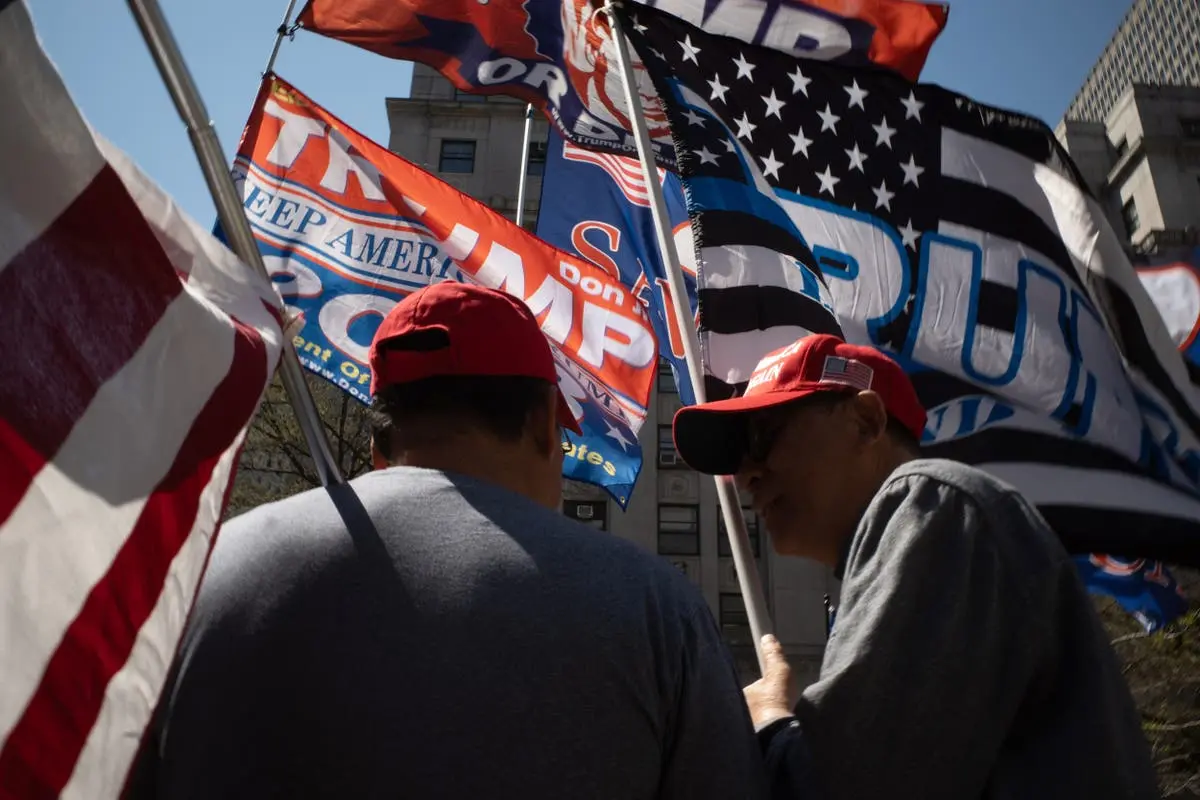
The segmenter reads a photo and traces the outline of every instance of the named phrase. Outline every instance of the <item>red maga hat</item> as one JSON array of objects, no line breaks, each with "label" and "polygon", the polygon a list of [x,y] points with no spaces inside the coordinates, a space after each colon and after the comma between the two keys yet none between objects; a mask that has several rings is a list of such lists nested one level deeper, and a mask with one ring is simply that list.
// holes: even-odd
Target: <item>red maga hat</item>
[{"label": "red maga hat", "polygon": [[820,334],[807,336],[764,357],[755,368],[743,396],[681,408],[675,415],[673,425],[675,447],[681,458],[692,468],[702,473],[724,475],[734,474],[740,468],[745,445],[744,426],[746,413],[787,403],[822,392],[854,393],[870,389],[879,395],[888,413],[902,424],[920,441],[926,422],[926,413],[909,378],[897,363],[877,349],[848,344],[833,335]]},{"label": "red maga hat", "polygon": [[[552,350],[531,311],[524,303],[507,293],[456,281],[442,281],[409,294],[385,318],[374,336],[369,355],[372,394],[388,386],[441,376],[509,376],[537,378],[559,386]],[[558,393],[558,419],[562,426],[578,434],[581,429],[560,389]]]}]

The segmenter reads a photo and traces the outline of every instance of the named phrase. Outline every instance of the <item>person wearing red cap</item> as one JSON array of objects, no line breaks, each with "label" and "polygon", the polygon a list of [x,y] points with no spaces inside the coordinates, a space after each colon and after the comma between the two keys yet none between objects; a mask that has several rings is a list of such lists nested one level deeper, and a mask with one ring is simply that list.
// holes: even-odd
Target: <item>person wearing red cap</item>
[{"label": "person wearing red cap", "polygon": [[743,396],[684,408],[674,418],[675,445],[684,462],[701,472],[735,476],[740,489],[751,496],[777,553],[814,559],[833,568],[841,583],[841,598],[818,680],[797,696],[780,643],[772,636],[763,637],[764,675],[744,691],[763,749],[773,796],[780,798],[1157,798],[1156,778],[1129,689],[1072,561],[1036,510],[1013,488],[969,465],[920,457],[926,413],[904,369],[875,348],[850,345],[831,335],[812,335],[766,356],[753,371]]},{"label": "person wearing red cap", "polygon": [[442,282],[409,295],[382,321],[370,350],[373,442],[379,469],[338,488],[320,489],[254,510],[232,521],[220,535],[135,782],[145,796],[165,798],[566,798],[765,798],[764,767],[733,665],[702,595],[669,563],[627,542],[560,515],[562,429],[580,430],[558,387],[554,356],[530,309],[508,294],[457,282]]}]

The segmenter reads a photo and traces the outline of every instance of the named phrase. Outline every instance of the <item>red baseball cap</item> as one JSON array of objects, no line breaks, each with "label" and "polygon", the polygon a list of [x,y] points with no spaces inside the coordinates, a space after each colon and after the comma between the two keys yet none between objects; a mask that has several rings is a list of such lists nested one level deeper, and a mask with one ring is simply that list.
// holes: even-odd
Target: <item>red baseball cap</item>
[{"label": "red baseball cap", "polygon": [[[524,303],[507,293],[456,281],[443,281],[413,292],[396,305],[380,324],[370,347],[369,364],[372,371],[371,394],[375,394],[380,388],[440,376],[512,376],[538,378],[558,386],[558,378],[552,351],[534,315]],[[558,392],[558,423],[577,434],[582,432],[560,388]]]},{"label": "red baseball cap", "polygon": [[764,357],[756,366],[743,396],[681,408],[675,415],[673,425],[675,447],[683,461],[698,472],[720,475],[735,474],[740,467],[745,444],[744,427],[746,413],[787,403],[822,392],[856,393],[870,389],[880,396],[888,413],[906,427],[919,441],[924,431],[927,415],[908,376],[897,363],[877,349],[849,344],[832,335],[817,334],[805,337]]}]

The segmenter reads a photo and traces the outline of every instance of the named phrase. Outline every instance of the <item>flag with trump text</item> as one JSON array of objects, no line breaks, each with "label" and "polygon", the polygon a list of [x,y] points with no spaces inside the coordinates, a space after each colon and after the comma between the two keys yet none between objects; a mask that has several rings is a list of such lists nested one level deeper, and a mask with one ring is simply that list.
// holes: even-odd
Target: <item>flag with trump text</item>
[{"label": "flag with trump text", "polygon": [[[553,131],[549,132],[537,223],[537,235],[548,243],[593,262],[611,276],[620,280],[646,309],[657,338],[660,357],[669,362],[683,404],[692,404],[694,399],[670,287],[658,246],[650,205],[650,196],[639,160],[585,149],[564,140]],[[660,168],[658,173],[671,225],[685,263],[681,264],[692,314],[696,309],[694,252],[691,246],[691,230],[681,186],[677,176]]]},{"label": "flag with trump text", "polygon": [[117,797],[158,700],[217,531],[244,436],[281,353],[281,302],[271,287],[175,205],[123,155],[89,129],[39,45],[23,1],[0,4],[0,271],[0,482],[0,798]]},{"label": "flag with trump text", "polygon": [[380,321],[402,297],[421,287],[444,280],[469,281],[508,292],[525,302],[537,317],[553,351],[561,388],[584,432],[581,437],[569,432],[563,476],[602,485],[624,507],[642,463],[637,434],[644,420],[656,366],[654,333],[643,309],[625,287],[594,264],[550,246],[492,210],[359,134],[277,76],[266,76],[233,166],[246,214],[276,285],[290,307],[304,315],[304,327],[293,340],[304,366],[365,403],[369,401],[368,347]]},{"label": "flag with trump text", "polygon": [[[772,336],[776,329],[811,327],[811,307],[757,305],[757,315],[736,304],[705,303],[714,278],[726,289],[750,295],[778,285],[781,262],[815,263],[829,291],[827,300],[849,341],[881,347],[904,364],[929,412],[923,443],[928,454],[976,464],[1020,489],[1050,522],[1070,550],[1200,563],[1200,397],[1174,343],[1102,212],[1046,124],[985,105],[938,87],[913,84],[883,72],[801,60],[703,32],[670,15],[639,8],[630,34],[668,111],[700,254],[700,315],[703,333],[737,339],[720,360],[713,345],[705,353],[711,377],[736,389],[760,356],[794,335]],[[718,245],[736,256],[724,260],[707,255]]]},{"label": "flag with trump text", "polygon": [[[516,96],[540,108],[565,138],[579,146],[629,154],[636,153],[622,81],[608,24],[594,0],[542,0],[538,2],[481,2],[477,0],[308,0],[299,17],[302,28],[390,57],[424,63],[436,68],[462,92]],[[945,5],[891,0],[655,0],[651,3],[716,33],[737,37],[799,56],[859,64],[873,63],[915,78],[946,21]],[[666,166],[674,163],[669,131],[649,80],[635,58],[634,67],[659,161]]]}]

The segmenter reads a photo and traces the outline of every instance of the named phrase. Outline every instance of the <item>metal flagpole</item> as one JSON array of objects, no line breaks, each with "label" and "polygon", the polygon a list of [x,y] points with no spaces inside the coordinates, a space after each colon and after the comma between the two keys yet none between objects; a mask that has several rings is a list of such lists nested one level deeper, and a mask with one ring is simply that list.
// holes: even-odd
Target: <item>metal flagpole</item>
[{"label": "metal flagpole", "polygon": [[[217,135],[175,40],[156,0],[128,0],[128,4],[186,127],[217,209],[220,222],[233,251],[245,262],[265,277],[269,276],[246,218]],[[322,485],[341,484],[344,480],[333,456],[314,402],[304,378],[304,373],[291,343],[285,339],[280,363],[281,377],[298,422],[304,434]]]},{"label": "metal flagpole", "polygon": [[528,103],[525,112],[525,118],[523,138],[523,148],[521,156],[521,171],[519,179],[518,190],[517,208],[515,220],[517,225],[523,226],[525,211],[525,203],[532,131],[532,125],[535,111],[533,105]]},{"label": "metal flagpole", "polygon": [[[690,313],[685,283],[668,216],[641,100],[637,90],[629,49],[616,9],[618,4],[610,1],[602,9],[610,20],[643,175],[651,196],[651,209],[660,252],[667,270],[669,284],[672,292],[674,309],[683,338],[685,358],[697,402],[704,402],[706,398],[698,335]],[[761,671],[763,665],[761,638],[773,629],[736,489],[728,476],[713,476],[730,543],[742,596],[745,603]]]},{"label": "metal flagpole", "polygon": [[283,19],[278,29],[272,50],[266,66],[263,72],[264,76],[272,71],[283,40],[289,33],[289,23],[297,0],[289,0]]}]

